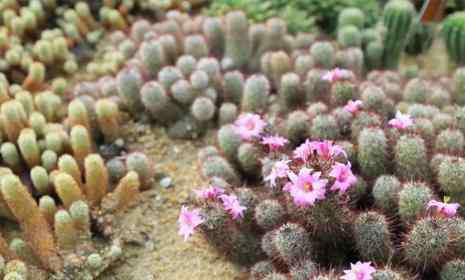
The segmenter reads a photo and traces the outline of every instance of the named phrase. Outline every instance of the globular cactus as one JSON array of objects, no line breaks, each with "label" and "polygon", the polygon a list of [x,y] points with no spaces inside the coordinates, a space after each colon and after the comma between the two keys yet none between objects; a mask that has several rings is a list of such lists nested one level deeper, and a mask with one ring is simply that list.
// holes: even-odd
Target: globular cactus
[{"label": "globular cactus", "polygon": [[354,7],[344,9],[339,13],[338,18],[338,26],[339,28],[345,26],[354,26],[357,28],[361,29],[364,27],[365,21],[365,16],[362,10],[359,9]]},{"label": "globular cactus", "polygon": [[181,109],[175,104],[171,101],[168,94],[161,84],[154,81],[144,84],[140,92],[143,104],[147,110],[154,119],[159,121],[163,123],[167,123],[172,122],[179,118],[179,116],[181,113]]},{"label": "globular cactus", "polygon": [[461,280],[465,274],[465,261],[458,259],[454,260],[452,260],[443,265],[443,266],[440,273],[440,279],[443,280],[455,280],[453,279]]},{"label": "globular cactus", "polygon": [[218,121],[219,125],[223,125],[234,122],[237,118],[239,113],[236,104],[232,103],[224,102],[221,106],[218,111]]},{"label": "globular cactus", "polygon": [[313,118],[310,130],[310,134],[312,138],[321,140],[325,139],[334,140],[338,139],[340,136],[340,131],[336,119],[331,115],[327,115],[323,114]]},{"label": "globular cactus", "polygon": [[335,54],[336,50],[330,42],[323,41],[321,42],[317,42],[312,45],[310,51],[310,53],[312,56],[316,65],[322,68],[326,69],[330,69],[334,66],[335,62]]},{"label": "globular cactus", "polygon": [[236,131],[234,125],[225,125],[220,128],[217,135],[217,139],[219,147],[224,154],[227,158],[233,161],[237,159],[237,152],[242,142],[240,135]]},{"label": "globular cactus", "polygon": [[258,204],[255,210],[255,219],[260,227],[265,230],[272,230],[276,228],[284,222],[285,218],[286,212],[282,205],[276,200],[264,200]]},{"label": "globular cactus", "polygon": [[247,79],[245,83],[241,106],[242,111],[259,113],[264,112],[267,106],[268,102],[268,97],[270,93],[270,85],[268,80],[265,76],[261,75],[254,75]]},{"label": "globular cactus", "polygon": [[463,40],[463,36],[465,28],[465,12],[457,12],[450,15],[446,18],[444,22],[442,31],[446,45],[448,54],[451,59],[454,62],[459,65],[465,64],[465,56],[462,52],[462,47],[464,44]]},{"label": "globular cactus", "polygon": [[282,76],[292,70],[292,63],[291,59],[288,54],[283,51],[277,52],[270,52],[266,53],[262,56],[261,63],[261,68],[262,72],[266,74],[266,75],[270,80],[274,88],[279,88]]},{"label": "globular cactus", "polygon": [[290,264],[308,257],[311,251],[311,245],[309,242],[309,233],[301,226],[297,224],[291,223],[286,223],[276,230],[273,237],[273,244],[277,250],[278,256],[282,260],[287,263]]},{"label": "globular cactus", "polygon": [[365,128],[360,134],[358,138],[358,162],[360,166],[362,174],[371,177],[375,177],[385,173],[387,165],[387,140],[383,131],[379,129],[371,128]]},{"label": "globular cactus", "polygon": [[242,170],[248,175],[255,177],[257,177],[259,174],[261,164],[259,160],[260,153],[260,149],[256,146],[250,143],[244,143],[239,146],[237,154],[237,159]]},{"label": "globular cactus", "polygon": [[435,148],[436,152],[441,152],[450,154],[455,155],[462,154],[464,149],[465,143],[464,137],[461,131],[452,129],[445,129],[438,134],[435,143]]},{"label": "globular cactus", "polygon": [[337,39],[339,43],[341,46],[346,47],[360,47],[362,42],[360,31],[356,26],[350,25],[345,25],[347,26],[343,26],[338,29]]},{"label": "globular cactus", "polygon": [[398,196],[402,186],[399,180],[395,176],[387,175],[382,175],[376,179],[375,183],[373,187],[372,193],[375,200],[375,206],[379,208],[385,212],[393,214],[396,210],[398,206]]},{"label": "globular cactus", "polygon": [[223,93],[225,101],[233,102],[234,103],[238,105],[241,104],[242,97],[244,86],[245,80],[244,82],[244,77],[242,73],[238,71],[229,71],[231,72],[226,72],[223,77],[223,83],[224,93]]},{"label": "globular cactus", "polygon": [[295,108],[302,103],[305,99],[303,88],[301,84],[300,78],[297,74],[293,73],[286,73],[281,77],[281,81],[279,91],[279,97],[280,107],[283,112],[288,112]]},{"label": "globular cactus", "polygon": [[220,18],[207,18],[203,24],[203,32],[207,41],[208,45],[215,56],[220,57],[224,54],[225,44],[225,29],[222,22]]},{"label": "globular cactus", "polygon": [[127,171],[133,171],[137,173],[139,177],[142,190],[146,190],[150,188],[153,181],[154,172],[152,164],[146,155],[142,153],[137,152],[129,154],[126,160]]},{"label": "globular cactus", "polygon": [[243,12],[237,11],[227,13],[225,20],[225,54],[222,63],[223,69],[242,69],[246,67],[249,61],[251,54],[251,43],[249,39],[249,27],[248,20]]},{"label": "globular cactus", "polygon": [[140,91],[142,87],[143,83],[142,77],[140,73],[137,69],[133,68],[129,68],[121,70],[117,77],[118,93],[120,97],[129,109],[131,113],[135,114],[143,109]]},{"label": "globular cactus", "polygon": [[316,263],[309,259],[301,261],[291,267],[290,269],[290,273],[291,279],[296,280],[302,280],[311,279],[310,277],[314,276],[316,275],[318,271],[318,267]]},{"label": "globular cactus", "polygon": [[433,197],[432,191],[426,184],[417,182],[412,182],[404,185],[402,190],[398,193],[399,199],[399,215],[402,221],[407,224],[410,224],[416,221],[418,217],[422,216],[426,212],[427,204]]},{"label": "globular cactus", "polygon": [[389,229],[389,225],[384,216],[374,212],[366,212],[368,213],[363,213],[356,218],[354,225],[354,231],[356,246],[359,253],[362,259],[374,261],[377,263],[385,263],[389,261],[394,252],[394,248],[391,239],[391,235]]},{"label": "globular cactus", "polygon": [[403,0],[393,0],[388,2],[384,8],[383,19],[383,23],[386,29],[386,32],[384,40],[383,66],[389,69],[397,69],[401,55],[406,45],[409,33],[415,14],[415,9],[411,2]]},{"label": "globular cactus", "polygon": [[465,188],[464,180],[465,182],[465,162],[462,158],[452,157],[445,157],[439,165],[437,179],[442,191],[443,191],[448,195],[455,200],[463,201],[463,191]]},{"label": "globular cactus", "polygon": [[424,218],[417,221],[406,237],[406,238],[402,245],[406,261],[412,265],[412,266],[421,271],[430,269],[444,261],[445,257],[448,253],[450,242],[447,226],[443,224],[439,224],[431,218]]},{"label": "globular cactus", "polygon": [[250,271],[251,277],[251,279],[257,280],[262,279],[271,274],[275,272],[275,269],[273,265],[270,261],[260,261],[253,266]]},{"label": "globular cactus", "polygon": [[191,112],[195,119],[201,122],[205,122],[211,120],[215,115],[216,107],[215,105],[210,98],[204,97],[199,97],[194,100],[194,101],[191,107]]},{"label": "globular cactus", "polygon": [[285,128],[284,127],[286,137],[293,143],[297,144],[301,142],[307,138],[310,134],[310,130],[309,117],[304,111],[297,110],[289,114],[284,124]]},{"label": "globular cactus", "polygon": [[408,180],[430,180],[430,172],[428,162],[428,158],[426,145],[423,139],[419,137],[402,136],[398,140],[396,145],[394,149],[395,151],[396,173],[401,179]]},{"label": "globular cactus", "polygon": [[200,35],[191,35],[185,38],[184,49],[185,54],[190,55],[197,59],[208,56],[209,52],[209,49],[206,41],[204,37]]},{"label": "globular cactus", "polygon": [[162,67],[166,65],[166,55],[162,44],[158,41],[150,40],[151,41],[146,41],[141,45],[140,50],[141,55],[144,64],[150,74],[151,77],[156,77],[157,73]]}]

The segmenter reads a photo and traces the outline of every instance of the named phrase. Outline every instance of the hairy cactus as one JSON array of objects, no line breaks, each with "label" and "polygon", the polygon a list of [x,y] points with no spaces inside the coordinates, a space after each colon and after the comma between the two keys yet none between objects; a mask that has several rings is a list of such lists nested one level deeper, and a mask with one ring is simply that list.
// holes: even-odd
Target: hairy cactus
[{"label": "hairy cactus", "polygon": [[225,55],[222,62],[223,68],[228,69],[243,69],[247,65],[250,58],[251,52],[251,45],[248,34],[249,25],[246,17],[243,12],[235,11],[227,14],[225,20]]},{"label": "hairy cactus", "polygon": [[388,224],[385,217],[375,212],[368,212],[362,214],[355,220],[354,227],[355,240],[358,251],[362,258],[362,259],[375,261],[377,263],[386,263],[391,257],[394,251]]},{"label": "hairy cactus", "polygon": [[358,155],[358,161],[360,165],[362,174],[366,175],[370,177],[375,177],[385,173],[386,168],[387,164],[387,141],[383,131],[378,129],[368,129],[363,129],[358,138],[358,144],[359,148]]}]

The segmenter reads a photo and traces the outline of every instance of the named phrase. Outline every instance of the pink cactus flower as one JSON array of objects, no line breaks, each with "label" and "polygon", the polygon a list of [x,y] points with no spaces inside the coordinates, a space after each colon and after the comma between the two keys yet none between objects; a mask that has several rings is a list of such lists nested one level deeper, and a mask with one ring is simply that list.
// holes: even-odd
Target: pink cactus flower
[{"label": "pink cactus flower", "polygon": [[204,221],[200,215],[200,211],[199,209],[195,209],[191,211],[185,206],[182,206],[179,218],[178,217],[179,229],[178,233],[183,236],[185,241],[194,233],[195,228],[204,222]]},{"label": "pink cactus flower", "polygon": [[341,277],[341,279],[346,280],[371,280],[373,279],[372,274],[376,272],[376,270],[371,264],[371,262],[365,262],[363,263],[359,261],[355,264],[351,264],[351,269],[349,270],[344,270],[345,275]]},{"label": "pink cactus flower", "polygon": [[211,186],[200,190],[194,190],[198,198],[204,199],[207,200],[214,200],[224,193],[224,190],[221,188],[215,186]]},{"label": "pink cactus flower", "polygon": [[311,154],[312,156],[313,151],[311,141],[307,139],[305,142],[295,149],[293,153],[294,159],[297,159],[303,161],[303,162],[307,162]]},{"label": "pink cactus flower", "polygon": [[224,209],[229,212],[234,220],[238,219],[243,217],[244,213],[243,213],[246,209],[246,207],[241,206],[237,197],[238,196],[232,195],[222,195],[218,197],[222,200]]},{"label": "pink cactus flower", "polygon": [[364,103],[360,100],[358,100],[352,101],[354,100],[349,100],[347,104],[344,106],[344,110],[353,114],[359,111],[361,108],[363,104]]},{"label": "pink cactus flower", "polygon": [[331,186],[331,190],[336,191],[338,190],[340,193],[344,193],[353,185],[357,182],[357,178],[354,175],[351,170],[351,165],[349,161],[347,164],[337,163],[335,163],[329,175],[330,176],[336,179],[332,187]]},{"label": "pink cactus flower", "polygon": [[293,199],[295,204],[302,207],[313,206],[316,201],[325,199],[327,179],[320,179],[321,172],[316,172],[312,174],[310,169],[302,168],[297,176],[293,171],[288,172],[288,176],[291,182],[290,182],[284,187],[284,191],[289,192]]},{"label": "pink cactus flower", "polygon": [[404,129],[412,125],[413,125],[413,119],[407,114],[402,114],[402,113],[398,111],[395,118],[390,120],[388,123],[391,126],[398,129]]},{"label": "pink cactus flower", "polygon": [[234,124],[235,131],[239,134],[242,140],[249,141],[255,138],[259,137],[266,125],[259,115],[250,113],[244,113],[246,114],[241,114]]},{"label": "pink cactus flower", "polygon": [[353,74],[351,71],[343,69],[337,68],[327,72],[326,74],[322,76],[322,79],[327,81],[332,82],[337,81],[343,79],[348,79],[352,78]]},{"label": "pink cactus flower", "polygon": [[340,155],[345,155],[343,156],[347,157],[346,153],[342,147],[338,145],[334,145],[333,143],[327,140],[323,140],[325,141],[314,141],[311,143],[312,149],[316,152],[318,156],[325,160],[329,160]]},{"label": "pink cactus flower", "polygon": [[270,173],[267,177],[264,178],[265,182],[270,182],[271,187],[275,187],[277,179],[282,178],[286,178],[290,170],[289,168],[289,164],[292,160],[283,160],[275,162]]},{"label": "pink cactus flower", "polygon": [[445,217],[450,218],[454,217],[457,213],[457,209],[460,207],[460,203],[452,203],[442,202],[434,200],[432,200],[428,202],[427,207],[428,210],[432,208],[436,208],[436,213]]},{"label": "pink cactus flower", "polygon": [[270,151],[274,151],[278,150],[286,145],[289,141],[285,138],[278,135],[274,135],[276,136],[266,136],[262,138],[261,143],[261,144],[266,145],[268,146]]}]

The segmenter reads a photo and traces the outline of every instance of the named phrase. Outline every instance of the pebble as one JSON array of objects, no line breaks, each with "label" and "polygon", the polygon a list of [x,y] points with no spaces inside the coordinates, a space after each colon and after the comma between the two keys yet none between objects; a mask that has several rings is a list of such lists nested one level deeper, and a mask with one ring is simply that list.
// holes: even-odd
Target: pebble
[{"label": "pebble", "polygon": [[172,181],[173,181],[171,177],[166,177],[160,180],[160,185],[164,188],[169,188],[173,186]]}]

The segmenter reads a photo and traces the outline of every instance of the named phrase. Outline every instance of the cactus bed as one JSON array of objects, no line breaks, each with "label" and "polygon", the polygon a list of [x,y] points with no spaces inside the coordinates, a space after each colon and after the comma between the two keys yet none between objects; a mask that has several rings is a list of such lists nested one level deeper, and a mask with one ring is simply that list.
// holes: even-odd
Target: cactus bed
[{"label": "cactus bed", "polygon": [[[400,67],[405,48],[408,53],[423,53],[433,46],[434,29],[418,22],[414,6],[406,0],[391,0],[385,5],[382,20],[375,26],[365,27],[363,11],[350,7],[339,14],[335,41],[326,36],[307,33],[289,34],[285,20],[273,17],[264,23],[251,23],[243,11],[232,11],[220,17],[206,17],[163,8],[187,9],[203,1],[179,1],[165,7],[142,1],[110,2],[93,5],[34,0],[27,3],[11,0],[1,0],[0,57],[0,277],[5,280],[134,279],[366,280],[465,280],[465,81],[464,52],[465,16],[459,11],[443,21],[441,34],[451,67],[442,74],[425,69]],[[133,17],[139,13],[147,18]]]}]

